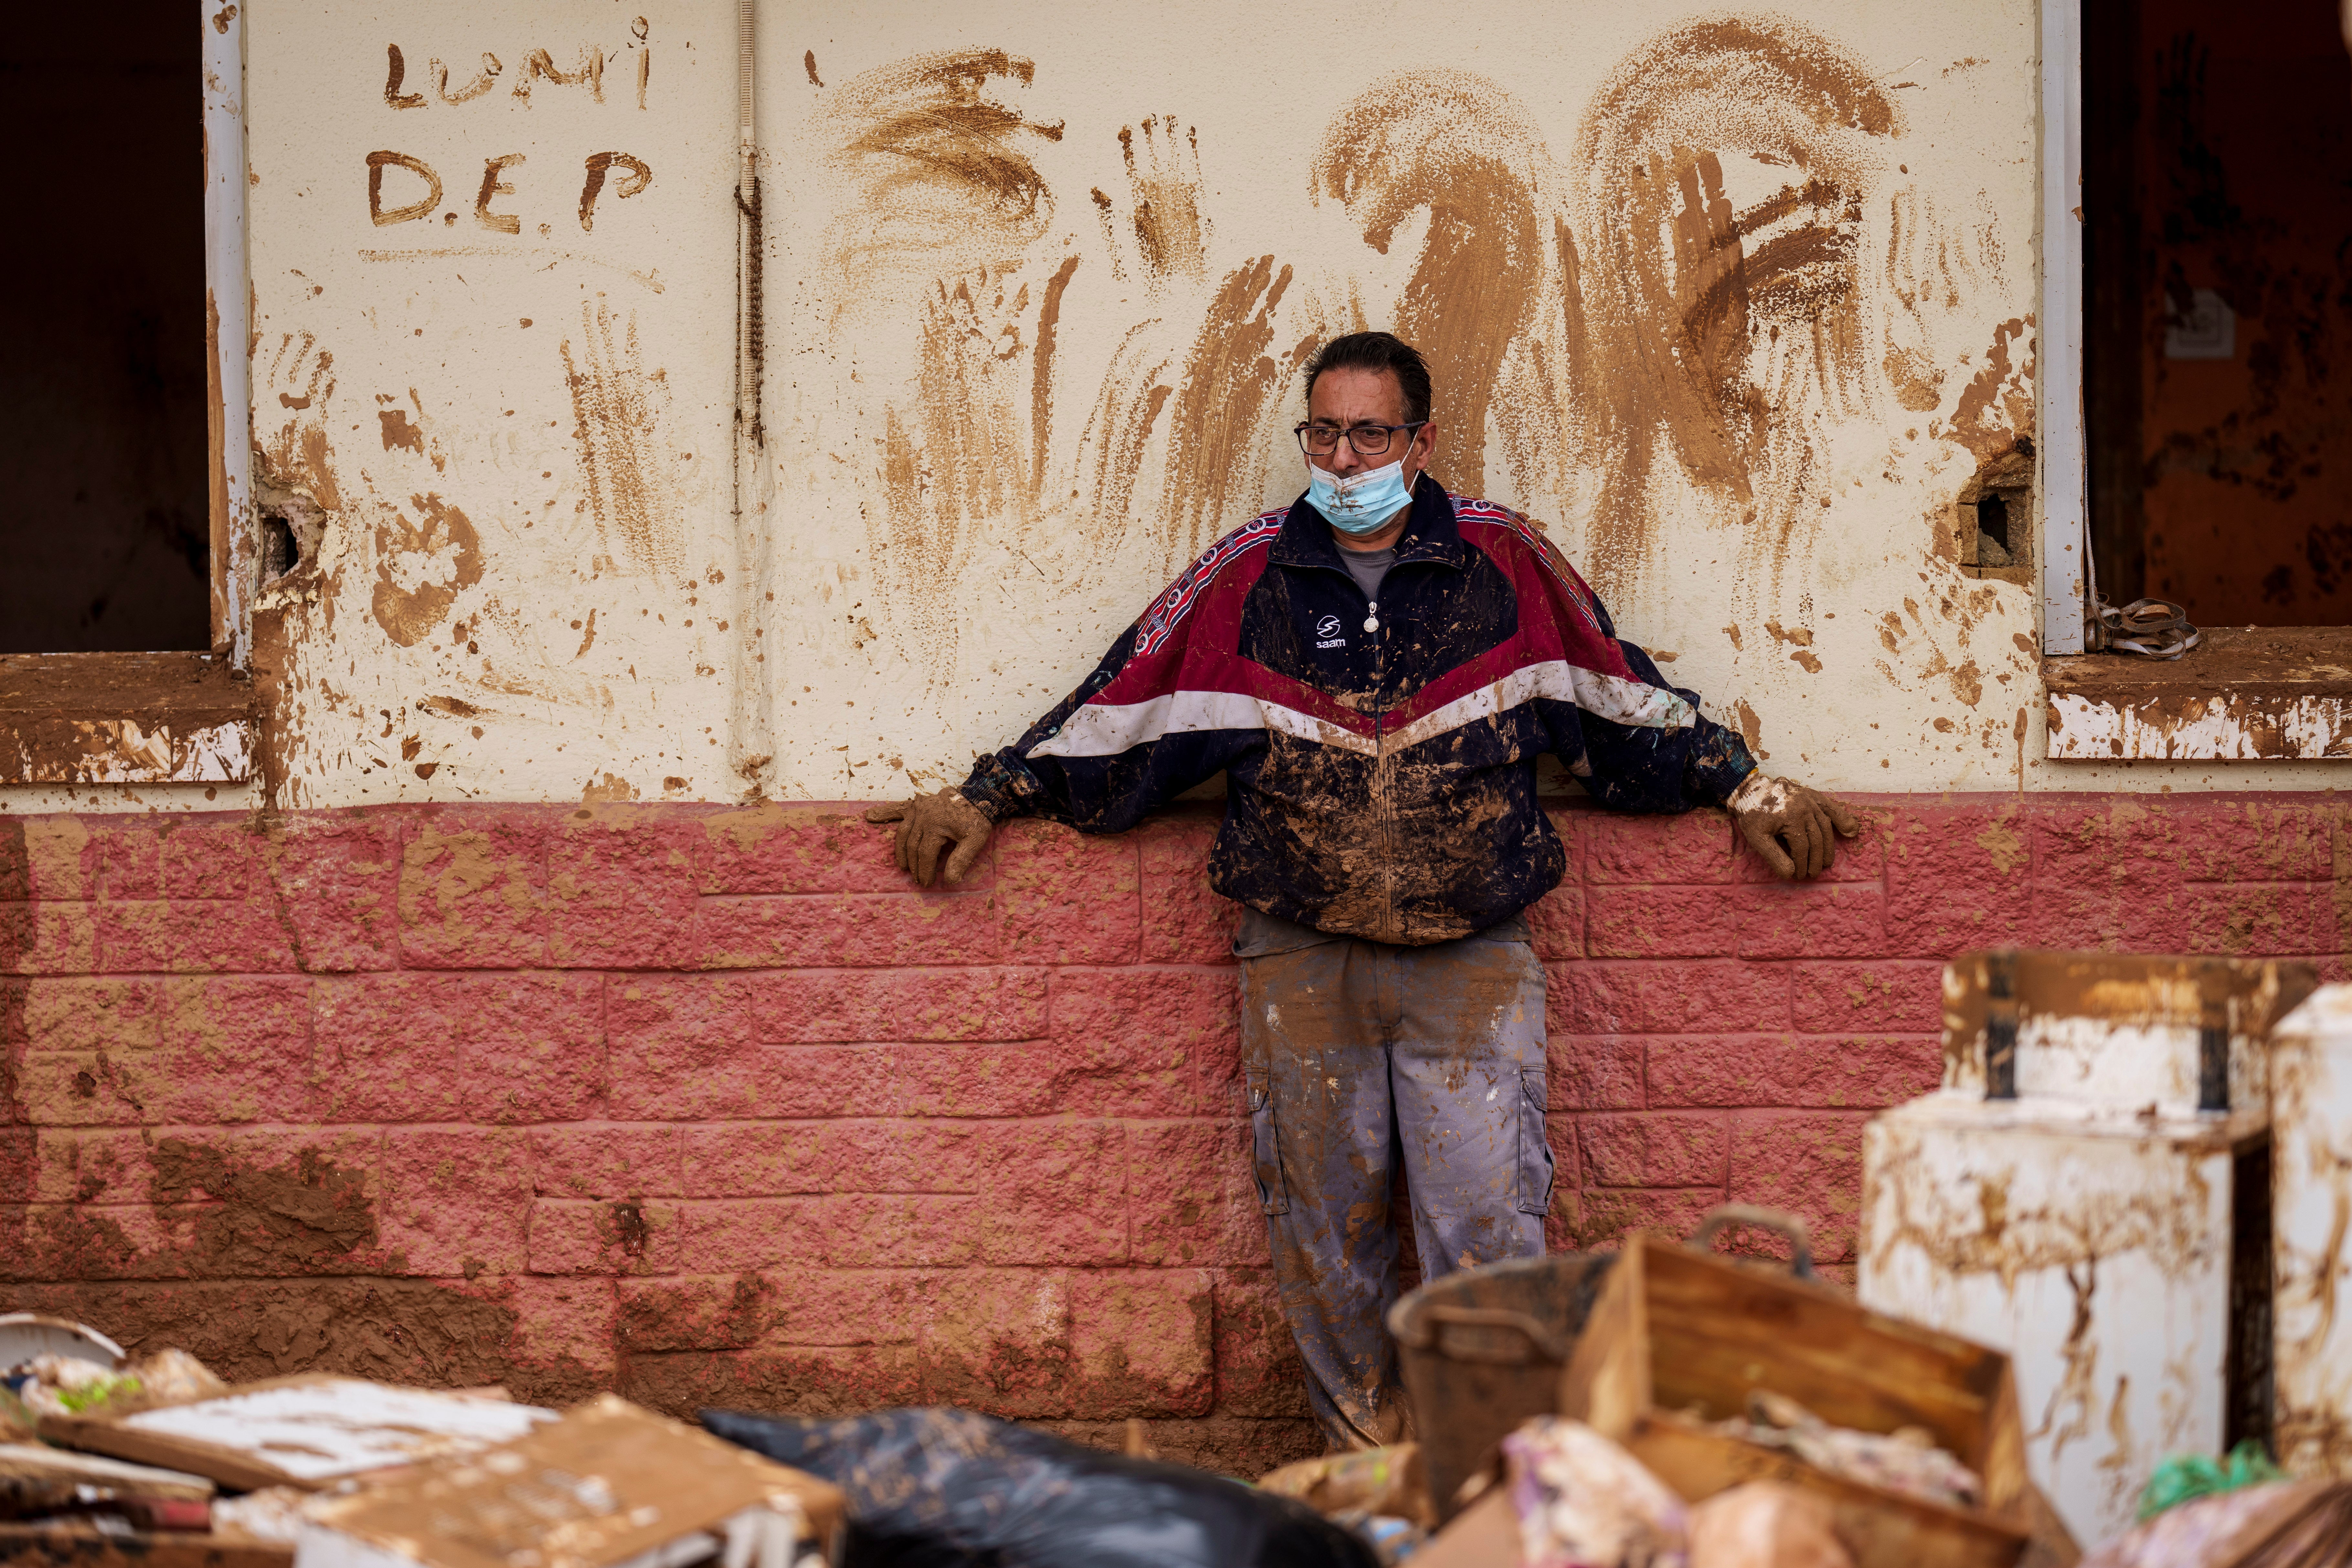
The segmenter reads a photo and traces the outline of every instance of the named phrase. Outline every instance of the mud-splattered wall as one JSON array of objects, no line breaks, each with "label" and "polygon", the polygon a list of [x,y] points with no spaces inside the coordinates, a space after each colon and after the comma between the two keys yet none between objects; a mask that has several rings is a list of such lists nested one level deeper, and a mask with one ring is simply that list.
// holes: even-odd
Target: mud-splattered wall
[{"label": "mud-splattered wall", "polygon": [[270,706],[264,742],[278,805],[294,807],[407,796],[579,799],[728,795],[725,582],[732,567],[735,38],[730,5],[442,5],[268,13],[248,24],[253,399],[257,484],[283,518],[301,559],[263,588],[257,622],[257,673]]},{"label": "mud-splattered wall", "polygon": [[[275,563],[255,620],[264,798],[283,809],[400,801],[861,798],[953,779],[1070,686],[1170,574],[1225,529],[1297,491],[1297,368],[1322,336],[1375,322],[1402,329],[1437,358],[1440,474],[1536,516],[1603,592],[1623,627],[1781,768],[1842,789],[2301,787],[2326,782],[2291,765],[2095,767],[2043,763],[2030,499],[2037,362],[2037,27],[2026,0],[1976,9],[1829,2],[1775,11],[1486,5],[1430,22],[1402,7],[1295,37],[1258,7],[760,6],[756,25],[757,268],[738,271],[738,44],[732,6],[433,5],[264,12],[247,19],[254,443]],[[218,790],[0,791],[10,811],[222,805]],[[1960,504],[1999,489],[2011,497],[2013,560],[1985,552]],[[737,326],[755,318],[757,404],[738,409]]]},{"label": "mud-splattered wall", "polygon": [[950,778],[1061,694],[1165,578],[1221,532],[1299,489],[1297,368],[1322,337],[1367,324],[1396,328],[1435,360],[1440,476],[1545,521],[1637,637],[1785,765],[1853,787],[1941,788],[2015,781],[2038,693],[2029,570],[1964,570],[1953,503],[1974,475],[2032,442],[2033,412],[2035,37],[2032,9],[1810,5],[1794,15],[1597,6],[1475,7],[1433,26],[1404,8],[1294,37],[1260,8],[1217,5],[1169,15],[1000,6],[763,12],[760,106],[772,211],[767,417],[794,671],[781,697],[780,794],[839,795]]}]

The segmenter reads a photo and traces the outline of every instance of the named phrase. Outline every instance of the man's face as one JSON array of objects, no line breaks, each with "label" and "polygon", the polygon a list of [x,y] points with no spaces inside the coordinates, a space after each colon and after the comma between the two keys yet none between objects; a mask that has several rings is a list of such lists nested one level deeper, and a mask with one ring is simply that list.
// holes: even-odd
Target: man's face
[{"label": "man's face", "polygon": [[[1409,423],[1401,384],[1393,371],[1343,367],[1323,373],[1316,380],[1309,396],[1308,423],[1334,427],[1343,432],[1363,425],[1395,426]],[[1402,459],[1404,479],[1409,488],[1426,466],[1434,446],[1435,426],[1430,422],[1412,433],[1392,432],[1387,450],[1374,454],[1359,454],[1350,441],[1342,437],[1330,454],[1308,456],[1311,465],[1342,477],[1383,467]]]}]

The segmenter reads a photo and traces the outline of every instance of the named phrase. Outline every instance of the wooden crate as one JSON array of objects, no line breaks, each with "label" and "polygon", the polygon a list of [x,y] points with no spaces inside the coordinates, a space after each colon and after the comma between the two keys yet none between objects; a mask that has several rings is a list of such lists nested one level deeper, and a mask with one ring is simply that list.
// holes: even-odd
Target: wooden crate
[{"label": "wooden crate", "polygon": [[[2027,1544],[2028,1479],[2016,1396],[2006,1356],[1969,1342],[1865,1310],[1834,1288],[1692,1249],[1653,1234],[1635,1233],[1611,1274],[1562,1377],[1559,1409],[1623,1445],[1685,1499],[1694,1502],[1750,1479],[1780,1479],[1825,1496],[1859,1568],[2010,1568]],[[1921,1426],[1984,1479],[1985,1507],[1960,1510],[1831,1475],[1788,1454],[1713,1431],[1707,1423],[1744,1414],[1748,1392],[1760,1388],[1797,1400],[1830,1424],[1878,1434]]]}]

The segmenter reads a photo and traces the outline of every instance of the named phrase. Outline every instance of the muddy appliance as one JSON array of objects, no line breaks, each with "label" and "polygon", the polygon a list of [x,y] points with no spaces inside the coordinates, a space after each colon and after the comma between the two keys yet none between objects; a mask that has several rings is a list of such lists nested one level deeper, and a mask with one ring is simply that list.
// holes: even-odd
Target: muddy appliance
[{"label": "muddy appliance", "polygon": [[1960,955],[1945,971],[1943,1088],[1874,1119],[1865,1132],[1859,1297],[1866,1306],[2005,1350],[2014,1370],[2032,1476],[2081,1543],[2103,1542],[2128,1527],[2153,1466],[2171,1452],[2211,1452],[2271,1432],[2271,1102],[2267,1054],[2273,1026],[2317,985],[2306,964],[2000,949]]},{"label": "muddy appliance", "polygon": [[2280,1463],[2298,1478],[2352,1479],[2352,985],[2324,986],[2282,1020],[2273,1031],[2270,1060],[2273,1135],[2273,1443]]}]

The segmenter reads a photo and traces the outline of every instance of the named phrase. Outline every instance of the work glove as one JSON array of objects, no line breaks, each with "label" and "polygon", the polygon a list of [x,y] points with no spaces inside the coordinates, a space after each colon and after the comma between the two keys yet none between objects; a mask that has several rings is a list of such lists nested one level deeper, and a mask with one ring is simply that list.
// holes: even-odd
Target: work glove
[{"label": "work glove", "polygon": [[[945,788],[932,795],[917,796],[908,802],[872,805],[864,815],[873,824],[899,823],[894,840],[894,856],[898,868],[913,876],[919,886],[929,888],[940,874],[950,884],[960,881],[983,852],[994,826],[992,819],[954,788]],[[941,855],[951,847],[942,864]]]},{"label": "work glove", "polygon": [[1834,798],[1793,781],[1766,776],[1760,770],[1750,773],[1727,802],[1743,839],[1780,879],[1810,879],[1831,868],[1835,857],[1834,837],[1855,837],[1862,825],[1852,810]]}]

